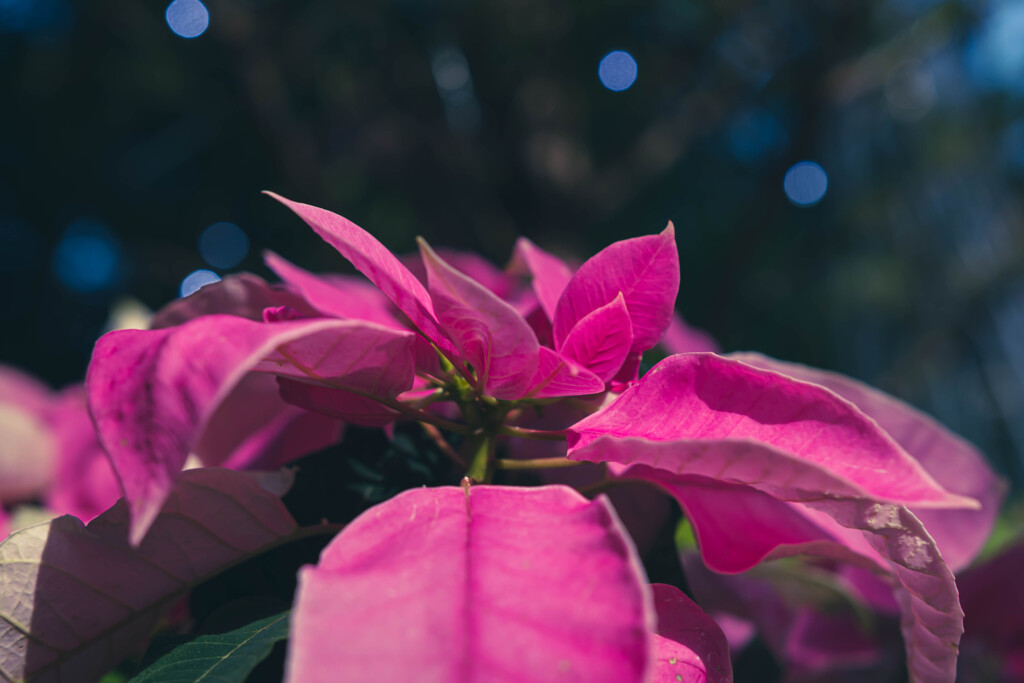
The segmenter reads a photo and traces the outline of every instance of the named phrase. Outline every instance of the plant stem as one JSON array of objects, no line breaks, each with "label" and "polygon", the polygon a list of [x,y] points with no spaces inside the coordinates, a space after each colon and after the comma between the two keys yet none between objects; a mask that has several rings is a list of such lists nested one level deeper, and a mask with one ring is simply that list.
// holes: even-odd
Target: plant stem
[{"label": "plant stem", "polygon": [[522,459],[496,459],[496,469],[509,470],[546,469],[552,469],[579,466],[582,462],[570,460],[564,457],[554,457],[552,458]]},{"label": "plant stem", "polygon": [[561,441],[566,441],[566,430],[557,430],[553,431],[547,430],[537,430],[507,425],[502,425],[499,430],[502,435],[538,440]]},{"label": "plant stem", "polygon": [[474,446],[467,474],[475,483],[490,483],[494,473],[496,445],[494,436],[484,431],[475,435],[473,442]]}]

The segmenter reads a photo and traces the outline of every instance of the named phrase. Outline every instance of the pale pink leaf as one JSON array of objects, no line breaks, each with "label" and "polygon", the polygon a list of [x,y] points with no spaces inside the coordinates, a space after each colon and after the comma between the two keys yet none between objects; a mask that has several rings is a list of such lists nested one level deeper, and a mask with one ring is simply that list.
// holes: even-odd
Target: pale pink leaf
[{"label": "pale pink leaf", "polygon": [[870,419],[831,391],[712,354],[696,353],[673,356],[661,362],[611,404],[573,426],[568,435],[570,459],[645,464],[676,474],[700,475],[734,483],[749,484],[779,498],[792,501],[813,500],[825,496],[868,497],[924,507],[978,508],[975,500],[946,491],[920,465]]},{"label": "pale pink leaf", "polygon": [[553,335],[556,348],[560,347],[572,328],[590,312],[609,303],[621,292],[624,296],[631,320],[633,337],[631,352],[641,352],[654,346],[667,328],[673,313],[680,280],[678,253],[676,249],[673,226],[670,222],[663,232],[617,242],[607,247],[583,264],[566,286],[558,302],[553,323]]},{"label": "pale pink leaf", "polygon": [[652,681],[683,681],[689,683],[728,683],[732,681],[732,667],[728,643],[720,627],[677,587],[656,583],[651,586],[658,619],[658,629],[655,638],[655,651],[656,663]]},{"label": "pale pink leaf", "polygon": [[924,467],[936,481],[949,491],[976,499],[982,504],[979,510],[912,509],[938,544],[944,559],[954,572],[966,566],[980,550],[989,536],[1006,491],[1006,485],[993,471],[983,456],[972,446],[923,413],[885,393],[845,376],[793,363],[782,362],[756,353],[741,353],[728,356],[750,365],[827,388],[850,402],[872,419]]},{"label": "pale pink leaf", "polygon": [[420,240],[420,249],[427,272],[430,292],[440,325],[459,351],[459,359],[471,364],[481,389],[495,398],[514,400],[523,397],[536,371],[538,363],[539,344],[533,331],[520,314],[486,288],[450,266],[437,255],[424,240]]},{"label": "pale pink leaf", "polygon": [[638,556],[605,498],[589,501],[567,487],[522,488],[475,486],[467,491],[454,487],[410,490],[362,514],[324,549],[318,566],[301,570],[287,663],[287,681],[307,683],[343,680],[390,681],[414,677],[417,681],[447,683],[499,680],[546,681],[643,681],[653,665],[651,635],[655,625],[650,593]]},{"label": "pale pink leaf", "polygon": [[559,299],[574,274],[567,264],[556,256],[540,248],[525,237],[520,237],[516,243],[513,258],[516,266],[522,267],[531,278],[532,287],[549,321],[553,321]]},{"label": "pale pink leaf", "polygon": [[257,321],[262,320],[263,309],[283,306],[287,306],[304,314],[311,315],[315,312],[299,295],[280,286],[269,284],[259,277],[249,273],[242,273],[226,276],[220,281],[204,286],[191,295],[174,301],[157,311],[150,322],[149,329],[160,329],[179,325],[201,316],[215,314],[230,314]]},{"label": "pale pink leaf", "polygon": [[605,383],[594,373],[575,362],[542,345],[539,349],[537,370],[529,386],[527,397],[537,399],[591,395],[604,391]]},{"label": "pale pink leaf", "polygon": [[[346,388],[396,394],[409,388],[412,381],[410,344],[414,333],[388,329],[359,321],[318,319],[264,324],[233,316],[204,316],[178,327],[152,331],[127,330],[110,333],[97,342],[87,379],[90,407],[102,444],[111,457],[133,513],[131,542],[138,543],[159,511],[175,477],[194,448],[215,411],[247,372],[261,364],[280,374],[324,372],[320,376]],[[371,347],[343,342],[383,341],[391,344]],[[408,371],[399,387],[395,369]],[[278,348],[284,348],[289,358],[279,358]]]},{"label": "pale pink leaf", "polygon": [[912,683],[952,683],[956,680],[958,647],[963,631],[963,612],[959,603],[955,577],[943,560],[937,546],[919,520],[906,507],[863,500],[825,500],[806,504],[826,513],[844,526],[865,531],[869,541],[878,553],[889,560],[895,585],[894,594],[900,608],[902,634],[907,655],[907,666]]},{"label": "pale pink leaf", "polygon": [[561,354],[576,361],[593,372],[606,382],[618,373],[630,352],[633,339],[631,320],[623,294],[620,292],[611,302],[594,310],[579,320],[566,337],[559,350]]},{"label": "pale pink leaf", "polygon": [[338,275],[318,276],[295,265],[275,253],[268,251],[263,254],[266,265],[286,283],[300,293],[305,300],[320,314],[329,317],[366,320],[388,327],[402,327],[392,312],[392,304],[378,289],[361,278]]},{"label": "pale pink leaf", "polygon": [[161,615],[188,590],[226,568],[286,541],[297,527],[281,501],[242,474],[224,470],[193,470],[183,473],[147,537],[137,549],[127,545],[128,513],[123,501],[84,527],[77,518],[65,516],[15,532],[0,545],[0,676],[7,681],[96,680],[143,644]]},{"label": "pale pink leaf", "polygon": [[304,220],[322,238],[336,249],[388,297],[410,320],[413,325],[444,351],[454,351],[451,343],[439,330],[430,297],[422,283],[385,247],[369,233],[352,222],[332,212],[309,205],[292,201],[270,192],[265,193],[288,207]]},{"label": "pale pink leaf", "polygon": [[0,498],[9,504],[31,499],[44,493],[51,483],[57,470],[59,457],[59,444],[53,432],[49,416],[50,405],[53,399],[47,387],[28,375],[11,367],[0,365]]}]

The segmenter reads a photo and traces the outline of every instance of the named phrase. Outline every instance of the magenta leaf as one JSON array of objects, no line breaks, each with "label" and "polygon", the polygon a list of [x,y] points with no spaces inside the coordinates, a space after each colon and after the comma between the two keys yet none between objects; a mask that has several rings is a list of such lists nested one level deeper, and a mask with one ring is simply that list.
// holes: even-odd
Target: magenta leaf
[{"label": "magenta leaf", "polygon": [[334,247],[389,298],[427,338],[434,342],[444,351],[452,351],[451,342],[442,335],[439,329],[430,297],[423,285],[393,254],[368,232],[341,216],[320,208],[292,201],[270,192],[265,193],[291,209],[317,232],[319,236]]},{"label": "magenta leaf", "polygon": [[275,469],[292,460],[330,445],[338,440],[343,426],[338,420],[321,415],[312,415],[305,410],[289,404],[279,391],[277,377],[262,373],[247,373],[221,402],[203,430],[202,435],[191,451],[204,466],[221,466],[233,469]]},{"label": "magenta leaf", "polygon": [[668,326],[673,312],[680,281],[678,253],[676,249],[673,226],[671,222],[662,233],[620,241],[608,246],[583,264],[566,286],[558,302],[553,322],[553,332],[556,348],[560,347],[573,327],[589,313],[609,303],[621,292],[624,296],[632,325],[633,341],[630,351],[641,352],[654,346]]},{"label": "magenta leaf", "polygon": [[611,302],[594,310],[579,320],[566,337],[559,350],[561,354],[576,361],[593,372],[606,382],[616,376],[630,352],[633,339],[631,320],[621,291]]},{"label": "magenta leaf", "polygon": [[[840,543],[813,542],[814,530],[778,529],[780,545],[828,556],[851,560],[861,554],[872,561],[883,558],[896,585],[911,678],[916,681],[951,681],[955,673],[956,650],[963,625],[953,576],[922,524],[907,508],[892,502],[931,507],[971,507],[975,500],[947,492],[869,418],[831,391],[710,354],[695,353],[667,358],[609,406],[576,424],[569,432],[569,458],[607,463],[615,476],[650,480],[677,494],[684,489],[693,475],[750,486],[781,500],[800,503],[831,518],[844,528],[863,531],[871,550],[865,553],[844,537]],[[771,547],[771,529],[761,529],[751,538],[760,553]],[[726,514],[731,498],[718,506]]]},{"label": "magenta leaf", "polygon": [[152,331],[126,330],[107,334],[97,342],[87,379],[90,407],[102,444],[111,457],[132,512],[132,544],[141,541],[188,456],[196,446],[215,411],[247,372],[258,365],[265,371],[328,381],[334,386],[370,394],[394,395],[408,389],[412,383],[411,332],[392,330],[365,322],[319,319],[263,324],[232,316],[214,315],[200,318],[178,327]]},{"label": "magenta leaf", "polygon": [[230,314],[258,321],[262,319],[263,310],[267,308],[285,306],[295,309],[302,313],[311,315],[315,312],[296,294],[280,286],[269,284],[257,276],[246,273],[225,276],[221,281],[204,286],[191,295],[174,301],[157,311],[150,323],[150,330],[177,326],[201,316],[215,314]]},{"label": "magenta leaf", "polygon": [[514,400],[523,397],[535,373],[538,364],[539,344],[534,332],[518,312],[492,292],[449,265],[434,252],[425,241],[420,240],[421,255],[427,271],[430,293],[440,325],[459,351],[459,358],[471,364],[481,388],[494,398]]},{"label": "magenta leaf", "polygon": [[732,681],[732,670],[729,646],[720,627],[677,587],[656,583],[651,586],[658,618],[658,629],[655,639],[656,666],[651,681],[683,681],[689,683],[728,683]]},{"label": "magenta leaf", "polygon": [[541,249],[524,236],[516,241],[513,259],[517,266],[524,268],[531,279],[532,287],[548,320],[553,321],[558,302],[566,286],[572,278],[573,272],[561,259]]},{"label": "magenta leaf", "polygon": [[824,495],[864,497],[929,507],[978,508],[975,500],[948,492],[871,419],[828,390],[712,354],[698,353],[673,356],[662,361],[610,405],[576,424],[569,432],[569,458],[592,461],[645,464],[677,474],[692,474],[751,485],[784,500],[814,500]]},{"label": "magenta leaf", "polygon": [[747,364],[825,387],[852,403],[875,422],[920,463],[937,482],[950,492],[974,498],[982,504],[979,510],[912,509],[937,543],[946,562],[954,572],[966,566],[981,548],[989,536],[1006,491],[1006,484],[995,474],[982,455],[971,445],[916,409],[878,390],[845,376],[793,363],[782,362],[754,353],[731,354],[730,357]]},{"label": "magenta leaf", "polygon": [[122,495],[121,487],[108,457],[98,439],[95,428],[88,412],[86,392],[83,386],[76,385],[66,389],[55,397],[49,412],[50,423],[58,445],[58,456],[55,476],[44,497],[47,507],[57,514],[72,514],[87,523],[116,502]]},{"label": "magenta leaf", "polygon": [[95,680],[144,643],[160,616],[188,590],[226,568],[288,540],[296,531],[296,524],[278,498],[260,488],[245,475],[225,470],[192,470],[184,473],[169,497],[164,512],[154,520],[151,532],[137,549],[127,545],[128,510],[122,501],[86,526],[70,515],[17,531],[0,544],[0,640],[0,677],[4,680]]},{"label": "magenta leaf", "polygon": [[594,373],[575,362],[543,346],[539,350],[537,371],[529,385],[528,398],[540,399],[573,396],[583,396],[603,392],[606,384]]},{"label": "magenta leaf", "polygon": [[280,395],[285,401],[301,408],[353,424],[364,426],[383,426],[391,423],[399,416],[398,412],[372,399],[343,390],[279,377]]},{"label": "magenta leaf", "polygon": [[453,487],[409,490],[361,515],[326,547],[317,566],[301,569],[287,664],[287,681],[307,683],[343,680],[392,681],[414,676],[417,681],[460,682],[491,680],[527,680],[642,681],[653,666],[651,635],[655,622],[649,589],[636,552],[605,498],[589,501],[565,486],[526,488],[475,486],[467,490]]},{"label": "magenta leaf", "polygon": [[300,293],[305,300],[320,314],[329,317],[366,320],[388,327],[402,327],[394,315],[390,301],[375,287],[364,280],[340,275],[317,276],[289,262],[281,256],[269,251],[264,254],[265,262],[283,281]]}]

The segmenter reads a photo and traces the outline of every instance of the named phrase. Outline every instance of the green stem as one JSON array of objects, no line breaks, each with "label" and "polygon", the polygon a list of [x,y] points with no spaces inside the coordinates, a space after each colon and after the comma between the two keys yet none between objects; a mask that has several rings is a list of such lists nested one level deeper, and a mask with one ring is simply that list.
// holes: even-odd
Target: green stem
[{"label": "green stem", "polygon": [[475,483],[490,483],[493,477],[495,462],[496,443],[492,435],[486,432],[481,432],[474,438],[473,449],[467,474]]},{"label": "green stem", "polygon": [[496,459],[496,469],[507,470],[548,469],[571,467],[580,465],[582,462],[570,460],[564,457],[556,457],[552,458],[522,459]]},{"label": "green stem", "polygon": [[546,430],[537,430],[518,427],[510,425],[502,425],[499,430],[503,435],[536,440],[561,441],[566,441],[566,430],[561,430],[552,431]]}]

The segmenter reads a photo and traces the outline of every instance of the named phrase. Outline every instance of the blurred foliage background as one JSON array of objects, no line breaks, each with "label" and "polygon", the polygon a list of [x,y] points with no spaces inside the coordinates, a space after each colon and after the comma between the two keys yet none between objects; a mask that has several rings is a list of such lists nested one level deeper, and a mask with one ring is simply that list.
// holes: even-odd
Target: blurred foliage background
[{"label": "blurred foliage background", "polygon": [[436,244],[474,249],[503,264],[518,234],[560,253],[585,257],[612,241],[676,225],[683,272],[678,308],[691,323],[712,333],[726,350],[750,349],[855,375],[916,404],[979,445],[1019,485],[1024,477],[1024,107],[1024,1],[830,0],[431,1],[241,0],[114,1],[109,0],[0,0],[0,275],[4,289],[0,361],[17,364],[57,385],[81,379],[94,341],[116,302],[129,295],[154,308],[176,297],[190,272],[251,270],[269,278],[259,254],[269,248],[312,270],[344,269],[343,260],[286,210],[258,193],[265,188],[345,214],[397,251],[411,251],[417,234]]}]

